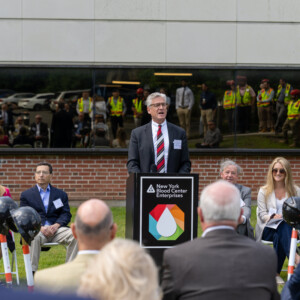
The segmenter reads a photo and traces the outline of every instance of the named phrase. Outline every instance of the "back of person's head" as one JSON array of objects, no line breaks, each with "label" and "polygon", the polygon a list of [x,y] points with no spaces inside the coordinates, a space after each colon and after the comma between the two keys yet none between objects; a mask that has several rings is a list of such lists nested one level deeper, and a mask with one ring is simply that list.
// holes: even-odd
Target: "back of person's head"
[{"label": "back of person's head", "polygon": [[27,129],[26,128],[22,126],[19,131],[19,134],[22,136],[26,136],[27,134]]},{"label": "back of person's head", "polygon": [[65,107],[65,103],[63,102],[59,102],[58,104],[58,108],[59,110],[63,110]]},{"label": "back of person's head", "polygon": [[73,234],[78,241],[78,246],[79,250],[97,250],[101,249],[104,245],[110,241],[115,237],[116,229],[117,229],[116,225],[113,221],[112,213],[108,206],[101,200],[95,199],[91,199],[86,201],[79,206],[75,219],[75,223],[70,225],[73,233]]},{"label": "back of person's head", "polygon": [[238,189],[232,184],[224,180],[220,180],[205,187],[201,194],[199,205],[205,222],[210,223],[220,223],[224,221],[229,221],[238,222],[240,215],[240,193]]},{"label": "back of person's head", "polygon": [[82,277],[78,292],[81,296],[86,296],[101,300],[157,300],[161,298],[160,294],[157,269],[150,255],[134,241],[121,239],[116,239],[104,247]]}]

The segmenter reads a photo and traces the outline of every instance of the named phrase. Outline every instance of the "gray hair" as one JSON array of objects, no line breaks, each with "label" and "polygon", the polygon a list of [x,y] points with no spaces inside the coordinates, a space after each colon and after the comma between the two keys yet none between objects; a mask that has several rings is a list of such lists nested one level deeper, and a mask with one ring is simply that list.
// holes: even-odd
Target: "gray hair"
[{"label": "gray hair", "polygon": [[113,224],[113,219],[112,212],[109,210],[103,219],[97,224],[93,226],[91,226],[83,222],[78,214],[76,215],[75,222],[76,229],[86,236],[98,236],[101,234],[105,234],[103,235],[109,234],[111,228]]},{"label": "gray hair", "polygon": [[232,166],[236,167],[237,171],[237,173],[239,176],[242,172],[243,171],[241,167],[235,162],[231,160],[227,159],[223,160],[222,159],[220,166],[220,173],[222,173],[227,167],[232,165]]},{"label": "gray hair", "polygon": [[207,222],[226,221],[224,220],[238,221],[240,214],[240,193],[238,189],[232,184],[224,180],[220,180],[205,187],[201,194],[199,205],[202,211],[204,220]]},{"label": "gray hair", "polygon": [[152,104],[152,100],[156,98],[163,98],[166,103],[166,95],[161,93],[156,92],[151,94],[147,97],[146,102],[147,107],[148,107]]}]

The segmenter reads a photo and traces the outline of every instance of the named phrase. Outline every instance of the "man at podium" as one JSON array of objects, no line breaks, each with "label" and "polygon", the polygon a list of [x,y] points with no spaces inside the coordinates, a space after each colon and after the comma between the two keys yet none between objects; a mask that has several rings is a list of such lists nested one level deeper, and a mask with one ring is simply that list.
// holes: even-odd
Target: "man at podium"
[{"label": "man at podium", "polygon": [[167,110],[166,95],[159,93],[151,93],[146,100],[147,110],[153,120],[147,124],[137,128],[132,131],[129,146],[127,168],[129,173],[190,173],[191,165],[187,143],[186,133],[183,129],[173,124],[166,121]]}]

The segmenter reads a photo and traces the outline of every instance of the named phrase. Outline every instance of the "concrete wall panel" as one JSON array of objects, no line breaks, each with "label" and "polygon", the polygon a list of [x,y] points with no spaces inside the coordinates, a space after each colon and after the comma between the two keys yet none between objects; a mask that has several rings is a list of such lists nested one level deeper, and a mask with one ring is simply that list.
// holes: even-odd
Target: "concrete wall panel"
[{"label": "concrete wall panel", "polygon": [[0,52],[0,61],[2,62],[21,61],[22,57],[22,26],[21,21],[5,20],[0,20],[0,39],[1,43]]},{"label": "concrete wall panel", "polygon": [[212,23],[167,23],[166,56],[166,62],[171,63],[220,63],[235,63],[236,53],[236,33],[235,24],[227,23],[218,24]]},{"label": "concrete wall panel", "polygon": [[0,0],[0,18],[21,18],[22,16],[22,9],[21,0],[8,1],[6,0]]},{"label": "concrete wall panel", "polygon": [[150,62],[159,63],[164,61],[165,57],[165,25],[161,22],[97,22],[95,26],[95,61],[100,62],[131,62],[135,63],[144,62]]},{"label": "concrete wall panel", "polygon": [[24,61],[61,62],[90,62],[94,60],[94,29],[92,22],[66,21],[24,21],[23,28],[23,57]]}]

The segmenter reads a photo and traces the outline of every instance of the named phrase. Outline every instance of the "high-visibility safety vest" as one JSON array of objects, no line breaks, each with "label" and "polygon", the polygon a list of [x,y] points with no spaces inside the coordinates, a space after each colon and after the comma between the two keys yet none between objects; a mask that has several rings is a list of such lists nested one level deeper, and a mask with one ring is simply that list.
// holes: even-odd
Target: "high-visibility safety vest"
[{"label": "high-visibility safety vest", "polygon": [[296,119],[298,119],[300,116],[300,99],[298,99],[298,100],[294,102],[292,101],[291,100],[288,106],[288,114],[287,112],[288,118],[289,120]]},{"label": "high-visibility safety vest", "polygon": [[134,113],[134,117],[136,117],[137,113],[141,113],[142,111],[143,99],[136,98],[132,100],[133,105],[135,109]]},{"label": "high-visibility safety vest", "polygon": [[259,100],[257,103],[257,107],[267,107],[271,104],[272,98],[270,101],[266,102],[263,101],[265,101],[269,98],[271,93],[274,90],[271,88],[270,87],[267,91],[264,89],[263,88],[260,92],[261,99],[261,103]]},{"label": "high-visibility safety vest", "polygon": [[243,107],[247,106],[251,106],[251,102],[250,87],[251,86],[247,85],[245,92],[242,98],[242,95],[241,97],[239,86],[237,86],[236,96],[237,102],[237,106]]},{"label": "high-visibility safety vest", "polygon": [[235,107],[236,96],[234,91],[230,90],[226,91],[225,90],[223,101],[223,107],[225,110],[228,109],[234,109]]},{"label": "high-visibility safety vest", "polygon": [[[285,93],[284,104],[287,105],[288,105],[291,100],[290,94],[291,90],[291,85],[287,83],[285,87]],[[276,95],[276,100],[275,100],[276,102],[281,92],[282,88],[281,84],[280,86],[279,84],[278,87]]]},{"label": "high-visibility safety vest", "polygon": [[109,97],[108,101],[110,106],[110,115],[113,116],[118,116],[118,117],[122,115],[123,109],[123,103],[124,99],[123,98],[119,96],[116,105],[113,99],[113,97]]},{"label": "high-visibility safety vest", "polygon": [[[78,106],[79,112],[83,112],[84,105],[83,103],[84,99],[83,98],[79,98],[78,101]],[[92,108],[92,98],[90,97],[88,98],[89,102],[89,113],[91,112]]]}]

